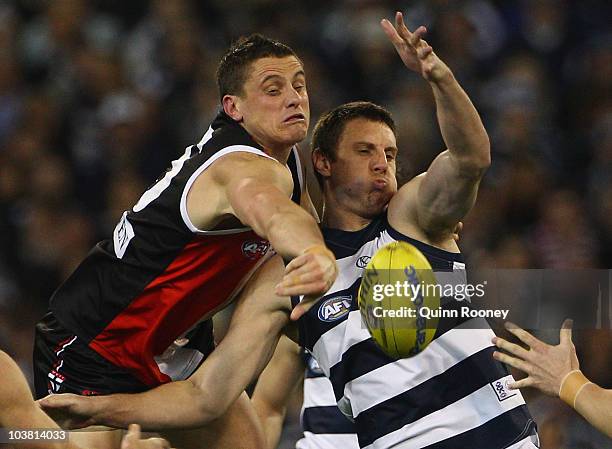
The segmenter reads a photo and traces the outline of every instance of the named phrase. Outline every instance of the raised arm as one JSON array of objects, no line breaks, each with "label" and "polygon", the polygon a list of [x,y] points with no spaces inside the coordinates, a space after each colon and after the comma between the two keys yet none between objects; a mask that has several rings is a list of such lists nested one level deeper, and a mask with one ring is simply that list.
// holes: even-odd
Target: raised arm
[{"label": "raised arm", "polygon": [[122,428],[131,422],[137,422],[147,429],[161,429],[195,427],[203,426],[222,416],[246,387],[263,369],[272,355],[281,330],[289,322],[290,298],[273,295],[273,288],[284,267],[281,259],[276,255],[261,267],[244,289],[239,299],[226,335],[219,345],[190,378],[184,381],[170,382],[143,393],[88,397],[73,395],[53,395],[40,401],[42,406],[48,409],[60,410],[74,417],[80,417],[79,427],[98,424]]},{"label": "raised arm", "polygon": [[289,398],[303,379],[305,369],[299,346],[283,335],[279,342],[272,358],[267,366],[260,376],[252,397],[252,402],[264,428],[268,449],[277,448],[280,438]]},{"label": "raised arm", "polygon": [[404,23],[402,14],[397,12],[395,27],[387,20],[382,20],[381,25],[407,67],[420,74],[429,82],[434,95],[439,125],[447,149],[436,157],[425,174],[415,179],[402,188],[394,201],[394,209],[410,217],[416,217],[418,226],[429,235],[450,234],[455,226],[474,204],[479,183],[484,173],[490,164],[490,146],[488,137],[481,120],[474,106],[455,78],[452,72],[436,54],[423,38],[427,30],[422,26],[411,32]]}]

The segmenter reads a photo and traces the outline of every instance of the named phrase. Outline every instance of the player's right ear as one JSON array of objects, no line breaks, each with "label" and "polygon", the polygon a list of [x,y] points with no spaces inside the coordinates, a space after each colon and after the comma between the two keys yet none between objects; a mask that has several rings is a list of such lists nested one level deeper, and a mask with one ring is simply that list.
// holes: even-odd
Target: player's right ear
[{"label": "player's right ear", "polygon": [[225,95],[222,100],[222,104],[224,112],[234,120],[237,122],[241,122],[243,118],[242,112],[241,114],[240,109],[240,102],[238,97],[234,95]]},{"label": "player's right ear", "polygon": [[322,152],[317,148],[312,151],[312,161],[315,171],[319,173],[322,177],[327,177],[331,176],[331,162],[329,158]]}]

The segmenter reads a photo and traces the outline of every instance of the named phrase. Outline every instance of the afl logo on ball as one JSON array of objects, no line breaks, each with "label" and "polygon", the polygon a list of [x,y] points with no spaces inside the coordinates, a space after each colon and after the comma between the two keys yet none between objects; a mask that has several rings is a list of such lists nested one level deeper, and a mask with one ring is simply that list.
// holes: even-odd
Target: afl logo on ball
[{"label": "afl logo on ball", "polygon": [[371,259],[371,256],[366,256],[368,255],[359,257],[356,263],[356,266],[359,268],[365,268]]},{"label": "afl logo on ball", "polygon": [[269,242],[265,241],[249,241],[242,244],[242,251],[245,256],[250,259],[256,259],[261,257],[266,254],[270,246]]},{"label": "afl logo on ball", "polygon": [[352,300],[352,296],[340,296],[325,300],[321,305],[318,311],[318,316],[320,320],[327,322],[333,322],[343,317],[349,313]]}]

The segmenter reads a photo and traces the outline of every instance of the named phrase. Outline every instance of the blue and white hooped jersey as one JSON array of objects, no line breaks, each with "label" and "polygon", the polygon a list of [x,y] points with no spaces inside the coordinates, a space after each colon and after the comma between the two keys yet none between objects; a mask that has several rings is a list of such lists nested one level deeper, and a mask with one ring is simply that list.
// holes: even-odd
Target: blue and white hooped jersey
[{"label": "blue and white hooped jersey", "polygon": [[303,403],[301,413],[301,423],[304,435],[296,444],[296,449],[359,449],[354,423],[345,416],[338,408],[331,383],[322,371],[313,357],[307,353],[304,355],[306,367],[303,389]]},{"label": "blue and white hooped jersey", "polygon": [[[332,385],[335,399],[340,409],[354,420],[360,448],[370,449],[402,448],[455,449],[460,448],[513,449],[538,447],[536,426],[528,411],[521,393],[507,388],[507,383],[513,380],[507,369],[493,358],[492,330],[483,318],[441,318],[434,339],[426,349],[414,357],[396,360],[386,355],[375,343],[362,320],[357,301],[362,272],[369,260],[380,247],[397,240],[407,241],[417,247],[428,259],[439,281],[446,284],[453,282],[467,283],[462,255],[441,250],[403,235],[390,226],[384,213],[362,230],[350,232],[333,229],[322,229],[326,243],[334,253],[338,262],[339,276],[330,290],[299,322],[301,344],[313,355]],[[442,298],[443,308],[452,308],[467,305],[450,298]]]}]

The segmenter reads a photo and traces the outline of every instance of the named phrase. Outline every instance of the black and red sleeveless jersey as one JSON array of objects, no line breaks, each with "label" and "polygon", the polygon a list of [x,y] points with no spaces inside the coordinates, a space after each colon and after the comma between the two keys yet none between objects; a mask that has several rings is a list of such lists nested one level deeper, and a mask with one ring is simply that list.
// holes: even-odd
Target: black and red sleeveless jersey
[{"label": "black and red sleeveless jersey", "polygon": [[[170,377],[161,372],[156,360],[171,344],[203,319],[211,316],[230,302],[262,261],[269,248],[269,242],[257,235],[249,228],[212,231],[200,231],[192,224],[186,212],[186,199],[189,189],[197,177],[218,158],[232,152],[248,152],[269,158],[243,128],[224,113],[220,113],[200,142],[187,148],[185,152],[154,185],[147,190],[132,209],[124,213],[114,231],[113,238],[98,243],[75,271],[51,297],[50,308],[60,323],[84,341],[95,351],[114,364],[127,369],[146,384],[151,386],[170,381]],[[292,174],[294,184],[293,201],[299,204],[303,180],[297,149],[293,148],[287,165]]]}]

